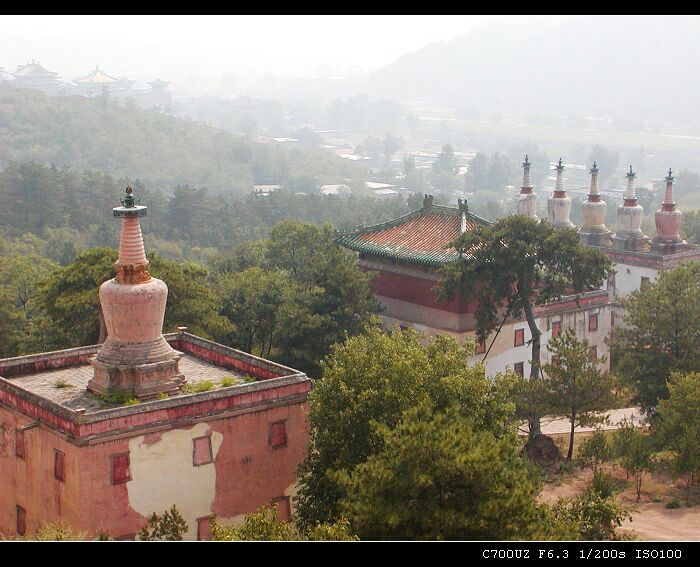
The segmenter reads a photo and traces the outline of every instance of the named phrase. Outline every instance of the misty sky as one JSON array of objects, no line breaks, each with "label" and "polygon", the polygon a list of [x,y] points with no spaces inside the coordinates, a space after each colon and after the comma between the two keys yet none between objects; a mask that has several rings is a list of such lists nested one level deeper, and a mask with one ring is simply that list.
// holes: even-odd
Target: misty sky
[{"label": "misty sky", "polygon": [[[241,77],[270,72],[280,76],[311,75],[320,71],[345,74],[349,70],[370,71],[389,63],[398,57],[435,41],[446,40],[466,33],[473,27],[498,17],[482,15],[420,16],[307,16],[19,16],[0,16],[0,65],[12,72],[18,65],[34,58],[66,79],[72,79],[85,74],[97,64],[109,73],[139,80],[150,80],[157,77],[179,84],[217,80],[226,73]],[[540,20],[542,16],[523,16]]]}]

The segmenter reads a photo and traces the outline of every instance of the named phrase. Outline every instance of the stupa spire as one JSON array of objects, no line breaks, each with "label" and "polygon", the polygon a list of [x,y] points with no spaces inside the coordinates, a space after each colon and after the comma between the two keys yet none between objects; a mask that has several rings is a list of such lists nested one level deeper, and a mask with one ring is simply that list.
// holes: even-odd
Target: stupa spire
[{"label": "stupa spire", "polygon": [[563,183],[563,178],[564,166],[561,157],[555,167],[556,173],[556,181],[553,196],[548,199],[548,221],[556,228],[573,228],[574,226],[570,219],[572,201],[566,194]]},{"label": "stupa spire", "polygon": [[518,194],[517,201],[517,213],[520,215],[526,216],[535,220],[539,220],[537,213],[537,205],[538,197],[533,191],[530,174],[530,169],[531,163],[526,155],[523,164],[522,162],[523,174],[523,180],[520,193]]},{"label": "stupa spire", "polygon": [[590,245],[607,246],[611,244],[609,229],[605,225],[605,220],[607,208],[607,204],[601,199],[598,187],[598,179],[599,169],[595,161],[590,171],[591,178],[588,199],[582,203],[583,225],[579,230],[579,234],[583,242]]},{"label": "stupa spire", "polygon": [[642,251],[647,249],[649,238],[641,232],[641,225],[644,212],[642,207],[638,203],[636,195],[635,182],[636,175],[631,164],[626,175],[627,183],[627,187],[625,191],[622,204],[617,208],[617,232],[613,235],[612,239],[614,247],[627,250]]},{"label": "stupa spire", "polygon": [[137,204],[131,188],[127,187],[125,197],[121,200],[122,206],[113,209],[114,216],[121,219],[121,228],[118,260],[114,264],[117,271],[116,277],[102,284],[98,292],[108,334],[107,338],[91,361],[94,371],[93,377],[88,383],[88,389],[100,395],[107,395],[116,390],[131,393],[140,399],[151,399],[163,394],[174,394],[179,392],[184,379],[177,365],[182,354],[174,350],[164,338],[162,332],[168,290],[166,284],[150,275],[140,225],[140,218],[147,214],[147,207]]},{"label": "stupa spire", "polygon": [[661,209],[655,213],[655,222],[657,235],[652,242],[652,250],[658,253],[665,254],[676,253],[680,251],[685,247],[686,243],[679,234],[682,221],[682,212],[676,208],[675,198],[673,188],[674,177],[669,167],[668,174],[665,178],[666,184],[665,194]]},{"label": "stupa spire", "polygon": [[636,175],[633,170],[632,165],[630,165],[628,173],[626,174],[627,182],[627,187],[624,196],[624,204],[627,206],[633,206],[637,205],[637,201],[635,183],[635,179]]}]

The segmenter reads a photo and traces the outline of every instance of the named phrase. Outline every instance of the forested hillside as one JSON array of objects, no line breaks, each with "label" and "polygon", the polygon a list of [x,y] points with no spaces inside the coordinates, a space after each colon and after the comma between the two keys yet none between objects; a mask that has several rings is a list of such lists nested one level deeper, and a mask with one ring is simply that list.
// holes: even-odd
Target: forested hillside
[{"label": "forested hillside", "polygon": [[199,123],[161,113],[142,110],[133,104],[121,102],[105,96],[92,98],[76,97],[50,97],[41,92],[16,89],[0,85],[0,165],[36,161],[40,163],[102,171],[119,178],[138,179],[155,188],[168,189],[180,184],[209,188],[212,192],[239,195],[250,192],[253,184],[275,183],[285,185],[297,191],[309,191],[317,184],[347,182],[354,179],[365,180],[361,167],[317,147],[298,145],[259,144],[246,138]]},{"label": "forested hillside", "polygon": [[142,224],[148,248],[169,258],[203,260],[217,249],[227,249],[244,242],[265,238],[270,228],[283,219],[294,219],[320,224],[330,224],[337,228],[347,228],[365,223],[375,223],[399,216],[419,207],[421,199],[382,201],[367,197],[343,197],[315,195],[298,195],[285,189],[264,198],[250,194],[242,197],[220,196],[206,189],[179,185],[160,190],[139,181],[131,181],[95,171],[80,171],[67,167],[60,168],[31,163],[11,164],[0,171],[0,200],[6,205],[0,208],[0,236],[15,239],[29,233],[45,241],[46,256],[63,264],[72,260],[80,249],[95,246],[116,247],[119,225],[112,217],[111,209],[118,205],[127,183],[131,183],[139,199],[150,208]]}]

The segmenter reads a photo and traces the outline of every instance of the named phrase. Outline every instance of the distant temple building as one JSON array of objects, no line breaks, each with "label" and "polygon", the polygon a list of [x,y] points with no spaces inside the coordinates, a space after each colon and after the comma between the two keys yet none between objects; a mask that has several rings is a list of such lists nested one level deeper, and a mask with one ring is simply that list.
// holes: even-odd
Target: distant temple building
[{"label": "distant temple building", "polygon": [[85,76],[78,78],[73,81],[74,86],[73,90],[73,94],[80,94],[84,96],[96,96],[106,93],[115,94],[119,91],[127,91],[131,89],[134,82],[125,78],[118,79],[107,74],[96,66],[96,68]]},{"label": "distant temple building", "polygon": [[113,210],[122,223],[116,277],[100,286],[100,299],[109,336],[103,344],[0,360],[0,533],[30,535],[44,522],[60,521],[95,538],[102,533],[117,539],[133,539],[153,512],[163,512],[175,504],[189,526],[185,539],[208,539],[210,516],[215,515],[226,521],[238,521],[262,505],[276,503],[279,519],[289,520],[296,486],[296,470],[307,451],[306,399],[312,385],[304,373],[192,335],[183,328],[176,334],[161,334],[168,290],[165,283],[150,276],[139,224],[147,209],[136,204],[129,189],[122,205]]},{"label": "distant temple building", "polygon": [[68,83],[61,81],[57,73],[47,70],[37,62],[33,61],[17,68],[13,75],[14,79],[11,83],[14,87],[41,90],[52,95],[67,95],[93,97],[107,94],[115,98],[132,100],[143,108],[150,109],[154,108],[165,109],[171,104],[171,93],[167,90],[168,82],[157,79],[148,83],[149,89],[138,89],[133,86],[135,81],[124,78],[117,78],[105,72],[97,66],[91,72]]},{"label": "distant temple building", "polygon": [[[392,221],[338,234],[338,244],[358,253],[359,265],[365,270],[374,272],[373,293],[384,308],[382,316],[388,328],[413,328],[430,336],[441,332],[474,340],[477,302],[465,303],[457,297],[449,301],[438,301],[433,290],[439,279],[437,268],[459,258],[457,251],[445,247],[462,233],[489,222],[469,212],[466,201],[458,201],[458,208],[434,205],[432,195],[426,195],[422,208]],[[686,262],[700,259],[700,247],[687,244],[679,235],[682,216],[675,203],[672,174],[669,169],[665,195],[661,208],[655,215],[657,235],[652,241],[640,230],[643,212],[637,201],[632,167],[627,175],[627,190],[618,211],[618,231],[612,235],[604,223],[607,205],[600,197],[598,186],[598,167],[595,163],[590,171],[591,181],[588,198],[581,204],[584,222],[578,230],[582,242],[605,253],[613,263],[614,271],[601,289],[576,296],[569,296],[535,309],[538,326],[542,332],[542,360],[549,363],[551,355],[546,347],[550,339],[566,328],[574,328],[579,338],[587,339],[594,355],[607,357],[609,353],[606,339],[614,325],[621,322],[620,298],[641,287],[645,281],[654,281],[660,272]],[[509,368],[522,375],[529,375],[529,328],[524,320],[511,319],[506,322],[498,335],[487,340],[490,348],[485,363],[489,375]],[[575,228],[570,219],[572,203],[563,185],[564,166],[560,158],[556,166],[556,183],[553,195],[547,201],[548,221],[557,228]],[[537,220],[537,198],[530,179],[530,162],[527,156],[523,164],[523,183],[517,198],[517,213]],[[481,360],[487,352],[487,343],[481,343],[474,360]]]},{"label": "distant temple building", "polygon": [[13,74],[14,79],[13,85],[20,88],[24,88],[41,90],[50,94],[57,94],[60,89],[64,86],[57,73],[47,70],[37,62],[32,62],[19,66]]},{"label": "distant temple building", "polygon": [[[433,290],[439,279],[437,268],[459,258],[457,251],[444,248],[462,233],[489,222],[469,212],[466,201],[459,201],[457,208],[434,205],[432,195],[426,195],[422,208],[393,221],[340,234],[337,240],[340,245],[358,252],[360,266],[365,270],[374,272],[373,293],[384,308],[382,316],[388,328],[413,328],[430,336],[440,333],[448,333],[459,339],[475,339],[477,301],[466,303],[458,297],[448,301],[438,301]],[[605,340],[610,330],[610,308],[607,291],[603,289],[567,298],[535,309],[541,334],[543,360],[550,360],[546,346],[550,338],[568,327],[574,328],[580,336],[587,339],[598,356],[606,355],[608,350]],[[474,360],[481,360],[486,353],[488,343],[493,342],[485,362],[487,373],[491,375],[509,368],[522,375],[529,375],[530,364],[529,329],[525,319],[509,319],[494,339],[493,335],[478,347]],[[528,187],[529,170],[526,166],[523,187]]]}]

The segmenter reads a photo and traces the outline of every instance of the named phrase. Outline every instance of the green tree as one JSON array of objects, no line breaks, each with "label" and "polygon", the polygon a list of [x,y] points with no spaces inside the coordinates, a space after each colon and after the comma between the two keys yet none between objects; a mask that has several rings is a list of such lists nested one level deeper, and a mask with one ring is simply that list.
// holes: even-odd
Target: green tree
[{"label": "green tree", "polygon": [[341,501],[341,510],[349,518],[352,528],[364,539],[454,540],[475,539],[481,540],[524,539],[547,537],[551,527],[544,522],[542,511],[536,500],[540,486],[532,479],[527,462],[517,454],[518,443],[514,435],[498,437],[489,431],[476,431],[457,410],[433,413],[430,404],[424,404],[407,411],[396,426],[376,425],[376,432],[382,439],[382,449],[350,471],[337,474],[347,495]]},{"label": "green tree", "polygon": [[604,417],[600,412],[612,408],[615,398],[613,392],[615,383],[611,375],[600,370],[600,365],[604,362],[604,358],[591,358],[588,341],[578,339],[574,330],[569,328],[565,332],[550,340],[548,349],[558,356],[557,363],[544,365],[545,381],[549,390],[549,405],[554,415],[566,415],[570,422],[570,433],[567,460],[571,460],[573,455],[575,432],[577,427],[594,425],[603,421]]},{"label": "green tree", "polygon": [[683,212],[682,229],[683,237],[692,243],[697,244],[700,242],[700,211],[695,210],[691,211]]},{"label": "green tree", "polygon": [[552,515],[554,519],[562,523],[567,524],[575,528],[577,532],[577,539],[589,541],[610,540],[624,539],[617,531],[618,527],[622,526],[624,522],[632,518],[630,512],[626,509],[612,496],[604,497],[589,488],[579,497],[559,499],[552,508]]},{"label": "green tree", "polygon": [[700,472],[700,373],[695,372],[685,374],[673,372],[668,380],[669,398],[659,402],[657,410],[657,416],[654,423],[655,434],[661,442],[664,448],[673,453],[672,466],[675,475],[684,479],[686,486],[686,503],[690,504],[690,492]]},{"label": "green tree", "polygon": [[505,378],[487,379],[482,365],[470,367],[465,363],[473,351],[473,346],[461,344],[449,336],[440,335],[427,345],[422,344],[420,335],[412,331],[385,333],[376,323],[360,334],[332,347],[331,354],[322,364],[323,372],[310,397],[310,441],[308,453],[299,470],[300,489],[297,501],[300,520],[304,526],[319,522],[331,521],[339,517],[338,502],[343,495],[342,488],[333,476],[335,471],[351,469],[382,449],[383,439],[377,430],[375,423],[395,427],[404,412],[426,399],[431,400],[438,410],[456,403],[464,417],[470,419],[475,430],[488,430],[502,436],[510,427],[514,405],[507,400],[510,384]]},{"label": "green tree", "polygon": [[610,461],[613,456],[612,448],[608,442],[606,435],[601,429],[596,429],[591,436],[582,442],[579,448],[578,455],[578,459],[582,466],[590,467],[595,477],[603,463]]},{"label": "green tree", "polygon": [[231,324],[230,331],[225,338],[227,342],[245,351],[268,357],[277,343],[280,331],[284,332],[284,326],[290,319],[293,313],[298,314],[297,305],[303,290],[281,270],[267,270],[257,267],[252,267],[219,279],[217,288],[220,304],[220,312]]},{"label": "green tree", "polygon": [[[519,216],[512,216],[501,219],[489,226],[480,225],[473,230],[463,233],[452,245],[460,254],[460,259],[441,269],[441,281],[438,287],[438,296],[442,298],[459,297],[462,302],[478,300],[476,333],[479,340],[485,340],[493,331],[499,331],[508,316],[519,317],[524,313],[531,335],[531,360],[530,379],[540,378],[541,333],[534,312],[534,307],[560,298],[566,294],[576,294],[597,289],[603,284],[610,268],[610,261],[599,251],[583,246],[574,230],[556,230],[550,224]],[[531,414],[528,419],[531,437],[540,434],[539,414]]]},{"label": "green tree", "polygon": [[211,523],[212,529],[212,539],[216,541],[354,541],[359,538],[351,534],[347,520],[342,519],[332,524],[317,524],[305,531],[300,530],[293,522],[283,522],[277,519],[277,513],[274,506],[266,506],[259,509],[254,513],[245,516],[244,523],[240,526],[226,526],[214,518]]},{"label": "green tree", "polygon": [[641,498],[642,481],[645,474],[653,470],[655,463],[653,450],[650,437],[642,432],[630,421],[624,420],[614,435],[613,440],[614,453],[625,470],[634,477],[637,500]]},{"label": "green tree", "polygon": [[620,301],[624,314],[625,325],[616,326],[611,335],[611,350],[614,369],[635,391],[635,400],[648,412],[653,412],[659,400],[668,398],[667,379],[672,371],[691,372],[700,368],[700,352],[697,348],[697,338],[700,334],[700,289],[697,284],[700,279],[700,263],[694,262],[660,273],[656,282],[651,282],[634,291]]},{"label": "green tree", "polygon": [[320,374],[320,360],[329,353],[330,346],[350,336],[360,333],[371,315],[379,312],[379,305],[372,295],[370,285],[370,276],[358,267],[355,255],[334,244],[335,233],[330,226],[321,227],[294,221],[285,221],[272,228],[266,258],[271,267],[287,270],[298,285],[294,293],[297,305],[290,318],[286,321],[284,333],[279,336],[280,358],[282,362],[303,369],[313,376]]},{"label": "green tree", "polygon": [[138,532],[138,539],[142,541],[181,541],[188,528],[187,524],[174,504],[169,510],[165,511],[162,515],[154,512],[150,517],[148,523]]}]

